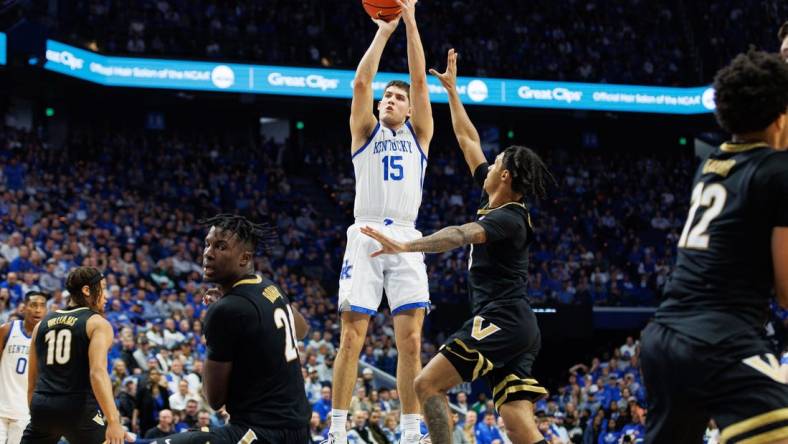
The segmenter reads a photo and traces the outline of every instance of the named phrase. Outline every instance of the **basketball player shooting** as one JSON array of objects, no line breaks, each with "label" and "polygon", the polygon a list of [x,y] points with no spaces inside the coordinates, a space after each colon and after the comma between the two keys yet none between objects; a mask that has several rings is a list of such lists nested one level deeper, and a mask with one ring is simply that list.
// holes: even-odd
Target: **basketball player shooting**
[{"label": "basketball player shooting", "polygon": [[[333,372],[334,390],[329,443],[347,444],[346,422],[353,389],[357,375],[358,360],[371,315],[376,313],[381,302],[384,288],[394,321],[395,338],[398,352],[397,385],[402,400],[401,443],[416,443],[422,438],[419,430],[420,410],[413,383],[421,368],[420,353],[422,324],[429,301],[426,267],[421,253],[375,258],[369,256],[379,247],[375,241],[361,234],[360,227],[367,225],[372,226],[403,242],[423,237],[414,227],[422,197],[422,188],[429,146],[433,133],[433,121],[426,76],[426,64],[415,15],[416,0],[401,0],[401,15],[389,22],[374,20],[379,29],[356,71],[350,121],[352,141],[351,154],[356,177],[355,222],[347,231],[348,238],[339,281],[339,305],[342,319],[340,345]],[[405,22],[410,83],[395,80],[388,83],[377,106],[380,118],[375,119],[372,84],[386,43],[401,21]]]}]

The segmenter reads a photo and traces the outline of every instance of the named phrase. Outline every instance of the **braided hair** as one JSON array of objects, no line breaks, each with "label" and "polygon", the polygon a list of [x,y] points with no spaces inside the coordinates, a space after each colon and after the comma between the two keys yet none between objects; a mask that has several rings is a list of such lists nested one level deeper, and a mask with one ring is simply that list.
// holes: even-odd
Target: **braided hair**
[{"label": "braided hair", "polygon": [[556,184],[555,179],[539,156],[532,150],[523,146],[514,145],[505,149],[502,161],[504,168],[509,171],[512,177],[512,190],[517,193],[527,196],[538,198],[544,198],[547,193],[547,188],[548,182]]},{"label": "braided hair", "polygon": [[273,244],[277,239],[275,230],[270,225],[263,223],[255,223],[242,216],[228,213],[223,213],[215,216],[199,220],[198,223],[205,227],[209,227],[214,226],[233,233],[238,237],[240,241],[246,244],[256,253],[259,247],[264,251],[268,252]]},{"label": "braided hair", "polygon": [[[101,292],[101,282],[104,278],[101,272],[95,267],[78,267],[71,270],[66,280],[65,286],[69,293],[70,300],[76,307],[88,307],[95,311],[99,311],[98,302]],[[89,290],[89,297],[82,292],[83,286],[88,286]]]}]

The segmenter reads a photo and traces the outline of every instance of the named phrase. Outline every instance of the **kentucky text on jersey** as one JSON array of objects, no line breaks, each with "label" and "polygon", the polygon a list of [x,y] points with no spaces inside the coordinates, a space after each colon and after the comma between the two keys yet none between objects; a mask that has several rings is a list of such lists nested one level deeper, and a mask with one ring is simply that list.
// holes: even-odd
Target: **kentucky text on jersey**
[{"label": "kentucky text on jersey", "polygon": [[412,153],[413,151],[411,142],[407,140],[382,140],[380,141],[376,141],[373,148],[373,154],[376,154],[388,152],[401,152]]},{"label": "kentucky text on jersey", "polygon": [[49,320],[47,323],[47,327],[51,328],[58,325],[62,325],[73,326],[77,322],[77,318],[73,316],[60,316]]},{"label": "kentucky text on jersey", "polygon": [[9,345],[6,350],[8,353],[13,354],[19,354],[28,355],[29,353],[29,346],[25,345],[9,344]]}]

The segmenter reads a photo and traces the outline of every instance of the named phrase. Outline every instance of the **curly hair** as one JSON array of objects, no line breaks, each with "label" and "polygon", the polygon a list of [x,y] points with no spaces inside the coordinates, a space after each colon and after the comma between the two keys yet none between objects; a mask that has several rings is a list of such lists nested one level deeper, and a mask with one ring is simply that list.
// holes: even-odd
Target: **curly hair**
[{"label": "curly hair", "polygon": [[[98,310],[98,302],[101,292],[101,281],[105,278],[97,268],[91,267],[77,267],[70,271],[65,284],[66,288],[69,292],[70,301],[75,305],[79,307],[88,307],[94,310]],[[83,286],[88,286],[89,290],[89,297],[82,292]]]},{"label": "curly hair", "polygon": [[751,49],[735,57],[731,63],[716,74],[714,82],[717,121],[723,129],[733,134],[740,134],[763,130],[782,114],[788,112],[788,64],[775,55]]},{"label": "curly hair", "polygon": [[540,157],[532,150],[523,146],[514,145],[505,149],[502,161],[504,168],[509,171],[512,176],[512,190],[524,196],[530,196],[538,198],[542,198],[546,196],[548,182],[557,183]]},{"label": "curly hair", "polygon": [[787,36],[788,38],[788,21],[785,21],[779,29],[778,33],[778,37],[780,42],[784,41]]},{"label": "curly hair", "polygon": [[277,240],[276,232],[272,227],[264,223],[255,223],[244,217],[239,215],[225,213],[204,219],[199,220],[198,223],[206,227],[214,226],[234,233],[240,241],[246,244],[255,252],[259,247],[268,252],[273,243]]}]

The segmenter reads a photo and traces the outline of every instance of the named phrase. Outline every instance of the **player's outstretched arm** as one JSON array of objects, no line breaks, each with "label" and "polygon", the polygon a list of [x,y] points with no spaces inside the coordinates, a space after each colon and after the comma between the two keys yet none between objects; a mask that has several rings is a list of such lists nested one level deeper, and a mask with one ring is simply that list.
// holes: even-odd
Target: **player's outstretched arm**
[{"label": "player's outstretched arm", "polygon": [[426,73],[426,64],[424,51],[417,25],[415,14],[415,8],[418,0],[397,0],[402,9],[402,15],[406,28],[408,63],[410,78],[411,117],[410,119],[420,143],[426,154],[429,148],[429,144],[432,138],[434,129],[433,119]]},{"label": "player's outstretched arm", "polygon": [[471,121],[460,99],[456,89],[457,69],[457,54],[453,48],[448,51],[447,66],[445,73],[440,73],[434,69],[430,69],[430,73],[439,79],[442,84],[447,91],[448,95],[453,128],[456,137],[472,175],[475,172],[478,166],[486,162],[481,146],[480,138],[477,130]]},{"label": "player's outstretched arm", "polygon": [[112,344],[113,334],[112,328],[108,321],[100,316],[91,316],[87,323],[87,333],[90,340],[88,353],[89,357],[90,379],[92,390],[104,416],[107,426],[105,438],[108,444],[120,444],[124,442],[126,434],[121,425],[119,412],[114,401],[111,381],[107,369],[107,355]]},{"label": "player's outstretched arm", "polygon": [[352,153],[359,149],[370,135],[376,122],[373,112],[373,99],[372,82],[378,70],[380,60],[387,41],[396,29],[400,19],[398,18],[389,22],[378,20],[373,20],[378,26],[378,30],[372,42],[360,62],[357,68],[353,85],[353,95],[351,107],[350,126],[352,141]]},{"label": "player's outstretched arm", "polygon": [[[30,407],[38,376],[37,355],[35,345],[35,340],[40,323],[37,323],[31,335],[32,340],[29,348],[28,363],[28,384],[27,395],[28,407]],[[0,349],[1,351],[5,346],[5,337],[7,336],[8,330],[3,333],[3,345]]]},{"label": "player's outstretched arm", "polygon": [[419,239],[407,242],[400,242],[390,238],[370,227],[366,226],[361,228],[362,233],[378,241],[382,245],[381,249],[373,253],[370,257],[375,257],[384,254],[396,254],[408,252],[441,253],[470,244],[479,244],[487,242],[487,234],[485,230],[479,223],[473,222],[458,226],[451,226],[444,228],[433,234]]},{"label": "player's outstretched arm", "polygon": [[779,305],[784,308],[788,309],[788,227],[774,227],[772,237],[772,250],[776,298]]}]

